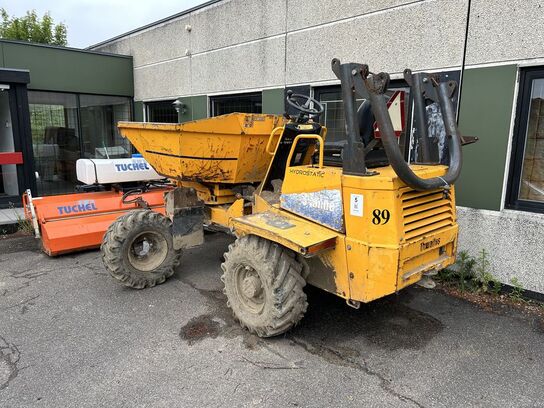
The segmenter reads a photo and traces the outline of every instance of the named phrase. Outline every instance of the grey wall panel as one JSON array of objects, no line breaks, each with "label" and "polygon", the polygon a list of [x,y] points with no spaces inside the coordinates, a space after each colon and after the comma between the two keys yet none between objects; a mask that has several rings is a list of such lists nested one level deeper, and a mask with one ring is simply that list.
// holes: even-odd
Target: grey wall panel
[{"label": "grey wall panel", "polygon": [[96,51],[105,52],[124,55],[133,55],[132,50],[130,46],[130,38],[124,38],[124,39],[99,47],[95,49]]},{"label": "grey wall panel", "polygon": [[276,38],[224,49],[204,54],[195,55],[192,59],[192,92],[195,94],[215,92],[228,92],[246,89],[281,85],[284,80],[284,38]]},{"label": "grey wall panel", "polygon": [[191,91],[190,76],[190,62],[188,57],[181,59],[155,65],[138,68],[134,69],[135,96],[135,100],[144,100],[175,97],[183,95],[189,95]]},{"label": "grey wall panel", "polygon": [[191,17],[191,50],[193,54],[267,37],[283,33],[285,29],[285,0],[261,0],[257,1],[239,0],[232,0],[219,3],[193,13]]},{"label": "grey wall panel", "polygon": [[[259,1],[229,0],[198,10],[178,20],[149,29],[100,48],[105,51],[134,55],[134,67],[183,58],[187,49],[192,54],[193,78],[192,93],[218,92],[334,79],[329,62],[334,56],[346,60],[370,63],[372,69],[399,73],[406,67],[417,69],[445,68],[461,65],[467,0],[426,0],[411,2],[407,0],[371,0],[361,3],[350,0],[342,2],[299,0],[287,0],[288,10],[286,15],[286,0],[263,0]],[[288,30],[299,29],[287,37],[287,75],[284,71],[284,38],[281,34],[285,30],[286,18]],[[158,98],[163,94],[149,95],[149,84],[145,90],[136,90],[147,97]],[[361,13],[368,13],[362,16],[337,22],[332,21]],[[175,88],[187,94],[189,87],[175,83]],[[323,26],[300,30],[305,25],[327,23]],[[151,66],[150,70],[169,70],[161,64]],[[191,25],[191,33],[184,28],[186,24]]]},{"label": "grey wall panel", "polygon": [[510,1],[498,0],[472,0],[467,57],[467,64],[474,64],[544,57],[544,39],[541,28],[544,24],[544,5],[541,0],[514,0]]},{"label": "grey wall panel", "polygon": [[134,66],[138,67],[143,65],[185,56],[185,50],[190,48],[190,34],[185,28],[186,24],[190,24],[190,17],[188,16],[183,18],[144,32],[135,35],[130,38],[130,45],[134,59]]},{"label": "grey wall panel", "polygon": [[459,250],[464,250],[477,257],[483,248],[489,255],[490,266],[489,272],[503,283],[509,284],[511,279],[515,277],[519,280],[524,288],[537,292],[544,293],[544,280],[541,273],[544,269],[544,253],[541,249],[544,238],[544,215],[507,210],[500,212],[481,210],[463,207],[458,207],[458,220],[460,228],[459,243]]},{"label": "grey wall panel", "polygon": [[341,1],[319,0],[287,0],[287,9],[288,13],[287,26],[289,31],[331,22],[341,19],[359,15],[366,14],[388,9],[399,5],[428,0],[345,0]]},{"label": "grey wall panel", "polygon": [[441,0],[418,3],[408,7],[362,17],[289,34],[287,44],[287,83],[299,83],[335,79],[330,68],[330,62],[333,57],[337,57],[346,62],[351,61],[369,63],[371,69],[376,71],[401,72],[407,67],[414,69],[428,69],[458,66],[461,64],[464,43],[463,34],[465,30],[466,0]]}]

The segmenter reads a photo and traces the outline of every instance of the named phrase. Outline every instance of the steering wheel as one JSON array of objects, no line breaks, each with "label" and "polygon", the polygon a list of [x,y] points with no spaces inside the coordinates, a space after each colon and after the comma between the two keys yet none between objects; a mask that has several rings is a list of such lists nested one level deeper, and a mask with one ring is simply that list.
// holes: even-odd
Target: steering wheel
[{"label": "steering wheel", "polygon": [[[289,105],[300,112],[313,116],[322,114],[324,112],[324,108],[322,104],[318,101],[310,96],[299,94],[295,94],[292,90],[288,90],[286,100]],[[313,102],[313,107],[310,107],[312,102]]]}]

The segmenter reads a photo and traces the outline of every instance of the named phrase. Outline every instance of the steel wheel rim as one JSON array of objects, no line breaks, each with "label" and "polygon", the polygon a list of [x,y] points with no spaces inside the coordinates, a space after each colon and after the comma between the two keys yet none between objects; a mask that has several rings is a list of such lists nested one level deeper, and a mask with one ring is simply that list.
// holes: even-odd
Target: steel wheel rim
[{"label": "steel wheel rim", "polygon": [[168,244],[166,239],[162,235],[152,231],[144,231],[134,237],[131,241],[129,246],[128,257],[132,266],[137,269],[144,272],[149,272],[154,270],[162,264],[166,258],[168,253]]},{"label": "steel wheel rim", "polygon": [[250,266],[246,265],[240,265],[235,272],[235,289],[237,296],[244,308],[253,314],[260,314],[264,308],[266,296],[262,281],[260,276],[256,270]]}]

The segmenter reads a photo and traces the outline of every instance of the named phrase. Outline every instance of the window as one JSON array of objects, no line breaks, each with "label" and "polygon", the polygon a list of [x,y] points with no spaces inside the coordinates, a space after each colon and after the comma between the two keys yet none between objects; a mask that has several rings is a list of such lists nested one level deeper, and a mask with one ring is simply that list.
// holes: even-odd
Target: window
[{"label": "window", "polygon": [[544,67],[526,69],[521,71],[520,82],[520,87],[513,144],[512,159],[507,206],[510,208],[540,212],[544,212]]},{"label": "window", "polygon": [[225,114],[238,112],[243,113],[262,113],[262,93],[252,93],[250,94],[240,94],[224,96],[212,97],[210,98],[211,104],[211,116],[217,116]]},{"label": "window", "polygon": [[[326,140],[327,144],[338,144],[346,141],[345,125],[344,110],[342,98],[341,87],[338,85],[319,88],[314,89],[315,98],[323,104],[325,110],[320,119],[321,123],[327,127],[327,135]],[[408,118],[407,123],[410,123],[409,114],[411,110],[409,100],[409,88],[400,83],[396,86],[391,86],[386,95],[390,98],[397,90],[404,91],[404,117]],[[400,137],[401,143],[405,143],[407,125]],[[356,108],[359,108],[364,99],[356,99]]]},{"label": "window", "polygon": [[80,110],[82,137],[83,157],[88,158],[112,158],[129,157],[131,153],[131,149],[129,141],[120,135],[117,126],[118,121],[128,121],[131,117],[131,106],[130,99],[125,97],[104,96],[98,95],[80,95]]},{"label": "window", "polygon": [[[340,154],[333,149],[346,140],[344,112],[341,89],[340,85],[314,88],[314,97],[324,105],[325,111],[319,119],[328,129],[326,145],[335,145],[335,147],[329,146],[329,152],[339,160]],[[406,159],[411,162],[418,162],[418,139],[414,140],[415,132],[412,128],[416,126],[412,119],[412,100],[409,87],[404,80],[392,80],[386,93],[386,97],[395,99],[395,105],[398,101],[395,94],[400,90],[404,101],[404,110],[396,119],[392,116],[394,127],[401,129],[400,121],[405,120],[403,130],[399,136],[399,143],[401,151],[405,152]],[[427,113],[429,118],[428,131],[431,152],[431,161],[447,164],[449,157],[444,128],[436,119],[440,116],[437,102],[427,106]],[[459,83],[460,71],[447,71],[439,73],[443,80],[453,80]],[[454,106],[457,107],[458,93],[458,86],[453,96]],[[357,98],[355,107],[359,108],[363,100]]]},{"label": "window", "polygon": [[80,138],[77,108],[77,98],[75,94],[29,91],[28,94],[33,148],[37,183],[38,195],[60,194],[74,191],[74,187],[76,183],[76,162],[80,157]]},{"label": "window", "polygon": [[169,100],[167,101],[162,101],[152,102],[146,103],[146,119],[148,122],[165,123],[178,123],[178,115],[173,104],[174,100]]},{"label": "window", "polygon": [[37,190],[38,195],[48,195],[69,193],[74,192],[77,183],[76,162],[78,158],[103,158],[126,157],[130,155],[131,149],[128,141],[120,136],[116,127],[118,120],[131,120],[131,99],[126,97],[118,97],[98,95],[83,95],[53,92],[29,91],[28,93],[32,139],[36,174]]},{"label": "window", "polygon": [[[320,118],[321,123],[327,127],[327,142],[341,142],[346,140],[344,112],[341,89],[340,86],[330,86],[332,87],[317,88],[315,91],[315,96],[317,100],[321,102],[325,110],[324,111]],[[361,104],[363,99],[357,99],[356,104],[357,109]]]}]

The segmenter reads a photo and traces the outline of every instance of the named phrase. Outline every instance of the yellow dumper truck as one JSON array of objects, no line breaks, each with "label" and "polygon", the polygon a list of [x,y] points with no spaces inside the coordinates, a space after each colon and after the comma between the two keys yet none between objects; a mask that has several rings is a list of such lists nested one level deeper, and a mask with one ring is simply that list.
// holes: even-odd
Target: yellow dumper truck
[{"label": "yellow dumper truck", "polygon": [[[428,277],[454,262],[458,235],[453,184],[460,172],[462,138],[458,131],[452,97],[457,84],[433,74],[405,72],[405,78],[411,89],[422,164],[409,163],[400,148],[388,108],[388,74],[372,74],[366,65],[334,60],[331,67],[341,83],[345,114],[346,142],[341,148],[341,160],[331,164],[326,159],[326,128],[317,121],[324,107],[313,98],[287,92],[287,103],[299,113],[291,116],[237,113],[179,124],[120,122],[120,130],[158,173],[172,180],[178,187],[165,195],[166,216],[143,208],[124,215],[112,224],[105,235],[101,248],[104,265],[115,279],[130,287],[145,288],[164,282],[179,264],[182,249],[202,245],[204,228],[232,233],[237,238],[224,255],[222,279],[228,305],[241,325],[253,333],[265,337],[281,334],[301,320],[308,306],[304,288],[307,283],[342,297],[352,307],[389,295],[417,282],[431,283]],[[440,113],[438,119],[446,136],[448,165],[428,163],[428,108],[435,103]],[[363,98],[363,102],[357,110],[355,100]]]}]

